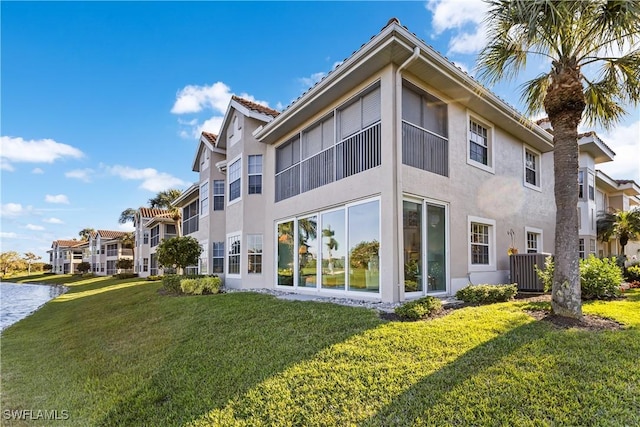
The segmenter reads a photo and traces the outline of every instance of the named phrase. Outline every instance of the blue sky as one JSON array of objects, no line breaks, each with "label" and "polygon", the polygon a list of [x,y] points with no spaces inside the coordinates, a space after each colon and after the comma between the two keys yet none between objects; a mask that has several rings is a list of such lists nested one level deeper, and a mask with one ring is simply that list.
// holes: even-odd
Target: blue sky
[{"label": "blue sky", "polygon": [[[465,70],[473,70],[476,54],[486,41],[481,21],[485,5],[475,0],[438,0],[429,2],[11,2],[1,1],[1,148],[0,152],[2,217],[0,235],[1,250],[30,251],[45,257],[53,239],[74,238],[80,229],[132,229],[116,223],[121,210],[143,206],[157,191],[172,187],[184,189],[197,178],[191,166],[200,130],[216,132],[232,93],[281,109],[375,34],[393,17]],[[619,154],[615,163],[601,167],[614,178],[640,179],[640,114],[637,107],[614,131],[597,133]],[[519,107],[516,83],[507,83],[492,89],[511,104]]]}]

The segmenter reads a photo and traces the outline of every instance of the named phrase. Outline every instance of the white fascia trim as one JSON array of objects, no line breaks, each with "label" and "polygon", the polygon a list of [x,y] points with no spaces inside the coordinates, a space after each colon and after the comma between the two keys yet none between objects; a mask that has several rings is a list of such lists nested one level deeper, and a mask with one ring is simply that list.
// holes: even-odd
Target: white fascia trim
[{"label": "white fascia trim", "polygon": [[212,151],[213,151],[213,147],[206,138],[201,137],[200,135],[200,140],[195,154],[192,163],[192,171],[196,172],[200,172],[199,163],[199,158],[202,151],[201,149],[203,145],[204,146],[208,149]]},{"label": "white fascia trim", "polygon": [[[466,119],[466,163],[471,166],[481,169],[492,174],[495,174],[495,128],[493,124],[470,110],[467,110]],[[489,134],[488,137],[488,145],[487,149],[488,157],[488,166],[470,159],[470,121],[472,120],[487,128]]]},{"label": "white fascia trim", "polygon": [[[496,238],[496,220],[473,216],[467,216],[467,241],[468,263],[468,272],[493,271],[497,271],[496,254],[496,247],[497,243]],[[489,265],[479,265],[470,263],[472,259],[471,246],[471,223],[477,223],[489,226]]]},{"label": "white fascia trim", "polygon": [[[522,156],[523,162],[523,182],[524,186],[535,191],[542,192],[542,155],[539,151],[523,143],[523,152]],[[536,176],[538,183],[538,185],[529,184],[526,180],[526,154],[527,150],[537,156],[537,163]]]}]

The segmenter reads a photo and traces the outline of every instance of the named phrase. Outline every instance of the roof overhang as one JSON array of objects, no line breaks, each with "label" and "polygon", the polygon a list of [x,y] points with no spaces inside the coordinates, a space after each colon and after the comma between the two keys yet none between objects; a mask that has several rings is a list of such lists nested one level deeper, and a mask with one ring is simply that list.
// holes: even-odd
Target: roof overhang
[{"label": "roof overhang", "polygon": [[181,195],[173,201],[173,204],[178,207],[182,207],[187,205],[193,201],[195,197],[199,195],[199,185],[194,183],[191,186],[181,193]]},{"label": "roof overhang", "polygon": [[596,183],[598,187],[604,190],[609,194],[614,193],[621,193],[626,195],[630,197],[635,197],[640,196],[640,186],[634,181],[629,181],[621,183],[613,179],[600,170],[596,170]]},{"label": "roof overhang", "polygon": [[174,220],[171,218],[167,216],[157,216],[152,218],[144,224],[145,229],[146,228],[150,228],[156,225],[161,224],[173,224]]},{"label": "roof overhang", "polygon": [[269,144],[276,143],[289,134],[294,128],[303,124],[341,95],[390,63],[401,64],[411,56],[416,45],[420,50],[420,56],[406,68],[407,71],[429,83],[450,99],[482,114],[484,118],[500,125],[501,128],[540,151],[548,152],[553,150],[552,136],[469,76],[413,34],[397,23],[391,23],[340,65],[309,90],[272,121],[256,131],[253,135],[260,141]]},{"label": "roof overhang", "polygon": [[596,164],[613,161],[615,154],[594,132],[590,132],[587,134],[583,135],[578,138],[579,149],[581,153],[588,153],[594,160]]}]

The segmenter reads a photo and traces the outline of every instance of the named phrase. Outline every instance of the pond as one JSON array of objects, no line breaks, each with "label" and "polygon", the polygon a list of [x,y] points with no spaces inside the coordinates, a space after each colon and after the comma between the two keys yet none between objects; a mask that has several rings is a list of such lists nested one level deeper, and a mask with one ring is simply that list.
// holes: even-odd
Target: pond
[{"label": "pond", "polygon": [[61,286],[53,286],[28,284],[0,283],[0,332],[6,328],[31,314],[45,303],[63,293],[66,289]]}]

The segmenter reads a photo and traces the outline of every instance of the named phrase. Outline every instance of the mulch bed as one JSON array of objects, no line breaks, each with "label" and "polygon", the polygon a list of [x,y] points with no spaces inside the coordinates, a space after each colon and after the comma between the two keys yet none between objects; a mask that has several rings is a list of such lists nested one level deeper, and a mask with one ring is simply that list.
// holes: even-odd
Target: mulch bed
[{"label": "mulch bed", "polygon": [[[542,310],[523,310],[528,314],[537,320],[548,322],[558,329],[569,329],[573,328],[581,330],[595,331],[616,330],[623,329],[623,325],[611,319],[601,317],[584,313],[581,319],[574,319],[550,314],[550,311],[541,309]],[[516,300],[531,302],[550,302],[552,297],[548,294],[517,294]],[[467,304],[449,307],[431,315],[426,320],[445,316],[457,309],[467,306]],[[394,313],[389,313],[381,312],[379,315],[381,319],[392,321],[410,321],[401,318]]]}]

